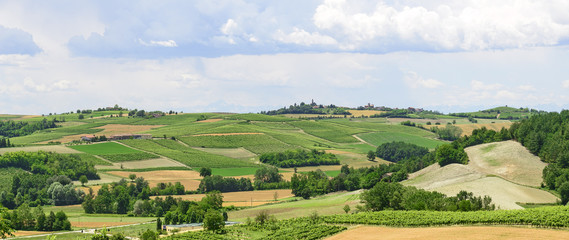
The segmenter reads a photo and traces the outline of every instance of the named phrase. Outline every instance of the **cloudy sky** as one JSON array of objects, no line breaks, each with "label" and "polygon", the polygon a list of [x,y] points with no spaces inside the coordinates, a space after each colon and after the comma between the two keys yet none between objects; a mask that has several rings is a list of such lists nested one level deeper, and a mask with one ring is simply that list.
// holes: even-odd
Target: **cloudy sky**
[{"label": "cloudy sky", "polygon": [[37,114],[97,108],[117,104],[130,108],[192,112],[258,112],[314,99],[317,103],[355,106],[371,104],[395,107],[420,107],[447,112],[468,111],[503,105],[538,108],[553,111],[569,108],[569,0],[532,1],[528,0],[475,1],[335,0],[242,1],[238,0],[216,1],[163,0],[157,1],[52,1],[0,0],[0,113]]}]

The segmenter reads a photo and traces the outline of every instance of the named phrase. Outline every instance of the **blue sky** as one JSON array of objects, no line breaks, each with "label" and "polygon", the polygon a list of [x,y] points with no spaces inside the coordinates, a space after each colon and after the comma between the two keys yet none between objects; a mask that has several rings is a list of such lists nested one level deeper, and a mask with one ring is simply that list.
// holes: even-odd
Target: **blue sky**
[{"label": "blue sky", "polygon": [[469,111],[505,105],[558,111],[569,107],[569,1],[510,1],[368,1],[364,0],[278,1],[0,1],[0,113],[37,114],[95,108],[117,104],[125,107],[152,110],[174,110],[188,112],[255,112],[277,108],[313,99],[318,103],[355,106],[371,104],[395,107],[420,107],[447,112]]}]

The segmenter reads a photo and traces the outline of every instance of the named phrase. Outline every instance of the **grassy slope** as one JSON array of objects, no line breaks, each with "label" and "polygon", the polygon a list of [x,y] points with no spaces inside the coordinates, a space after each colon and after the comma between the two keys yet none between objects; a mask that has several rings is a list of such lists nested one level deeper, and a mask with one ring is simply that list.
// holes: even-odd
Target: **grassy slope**
[{"label": "grassy slope", "polygon": [[359,134],[358,136],[363,139],[363,140],[376,146],[386,143],[396,141],[400,141],[414,144],[432,149],[447,142],[430,138],[420,137],[420,136],[403,133],[395,132],[377,132],[375,133],[369,133]]},{"label": "grassy slope", "polygon": [[87,153],[95,155],[112,154],[136,153],[141,153],[138,150],[124,146],[120,144],[113,142],[103,142],[105,143],[100,143],[84,145],[80,145],[70,146],[70,148]]}]

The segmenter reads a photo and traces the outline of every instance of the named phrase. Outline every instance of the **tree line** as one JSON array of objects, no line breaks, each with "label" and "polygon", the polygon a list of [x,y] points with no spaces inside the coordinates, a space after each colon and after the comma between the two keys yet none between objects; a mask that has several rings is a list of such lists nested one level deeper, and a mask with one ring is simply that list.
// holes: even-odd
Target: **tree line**
[{"label": "tree line", "polygon": [[423,210],[446,211],[467,211],[490,210],[494,210],[495,206],[492,202],[491,197],[487,196],[482,197],[478,196],[474,196],[472,192],[461,191],[454,197],[448,197],[441,193],[433,191],[428,191],[409,186],[404,186],[399,183],[378,182],[374,187],[362,193],[360,197],[364,205],[362,210],[371,211],[394,210]]},{"label": "tree line", "polygon": [[549,163],[543,171],[543,186],[559,192],[561,196],[561,201],[565,206],[569,201],[569,110],[564,110],[559,113],[555,112],[532,115],[529,119],[525,119],[518,123],[514,123],[509,129],[515,139],[523,145],[532,153],[538,156],[545,162]]},{"label": "tree line", "polygon": [[8,137],[9,138],[28,135],[40,130],[59,127],[55,124],[59,122],[57,119],[47,120],[45,117],[42,121],[34,122],[28,122],[8,120],[6,121],[0,121],[0,136]]},{"label": "tree line", "polygon": [[2,218],[9,220],[8,228],[9,227],[15,230],[40,231],[52,231],[71,230],[71,224],[66,215],[62,210],[56,213],[52,211],[46,215],[44,211],[40,206],[32,210],[27,204],[23,204],[17,209],[10,212],[6,211],[2,213]]},{"label": "tree line", "polygon": [[0,139],[0,148],[10,147],[14,147],[14,145],[10,142],[9,138],[5,138],[3,137],[1,138]]},{"label": "tree line", "polygon": [[227,192],[261,190],[276,189],[283,189],[290,188],[290,182],[284,180],[276,167],[264,166],[256,170],[253,182],[248,178],[242,178],[224,177],[217,175],[211,175],[211,171],[206,168],[202,168],[199,174],[203,177],[200,181],[198,192],[204,193],[214,191]]},{"label": "tree line", "polygon": [[261,111],[260,114],[270,115],[287,114],[322,114],[343,115],[351,115],[351,113],[343,108],[339,108],[333,104],[326,106],[315,104],[317,103],[306,104],[302,101],[299,105],[295,104],[288,107],[284,107],[277,110]]},{"label": "tree line", "polygon": [[338,165],[341,163],[334,154],[329,153],[325,153],[325,151],[319,151],[314,149],[310,151],[299,149],[295,150],[288,150],[284,152],[266,153],[262,154],[259,159],[263,163],[264,163],[283,168],[297,167],[308,166],[331,165]]}]

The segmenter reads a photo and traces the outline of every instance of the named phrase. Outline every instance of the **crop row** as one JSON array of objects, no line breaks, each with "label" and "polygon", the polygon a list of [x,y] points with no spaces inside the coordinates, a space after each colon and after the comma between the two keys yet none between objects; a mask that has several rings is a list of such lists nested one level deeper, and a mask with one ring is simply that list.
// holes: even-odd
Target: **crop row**
[{"label": "crop row", "polygon": [[359,224],[364,224],[409,227],[420,226],[455,225],[474,224],[495,224],[518,225],[527,225],[543,227],[569,227],[569,207],[560,206],[562,207],[547,207],[519,210],[505,210],[464,212],[426,211],[390,211],[364,212],[355,214],[335,215],[323,217],[324,221],[328,223]]}]

